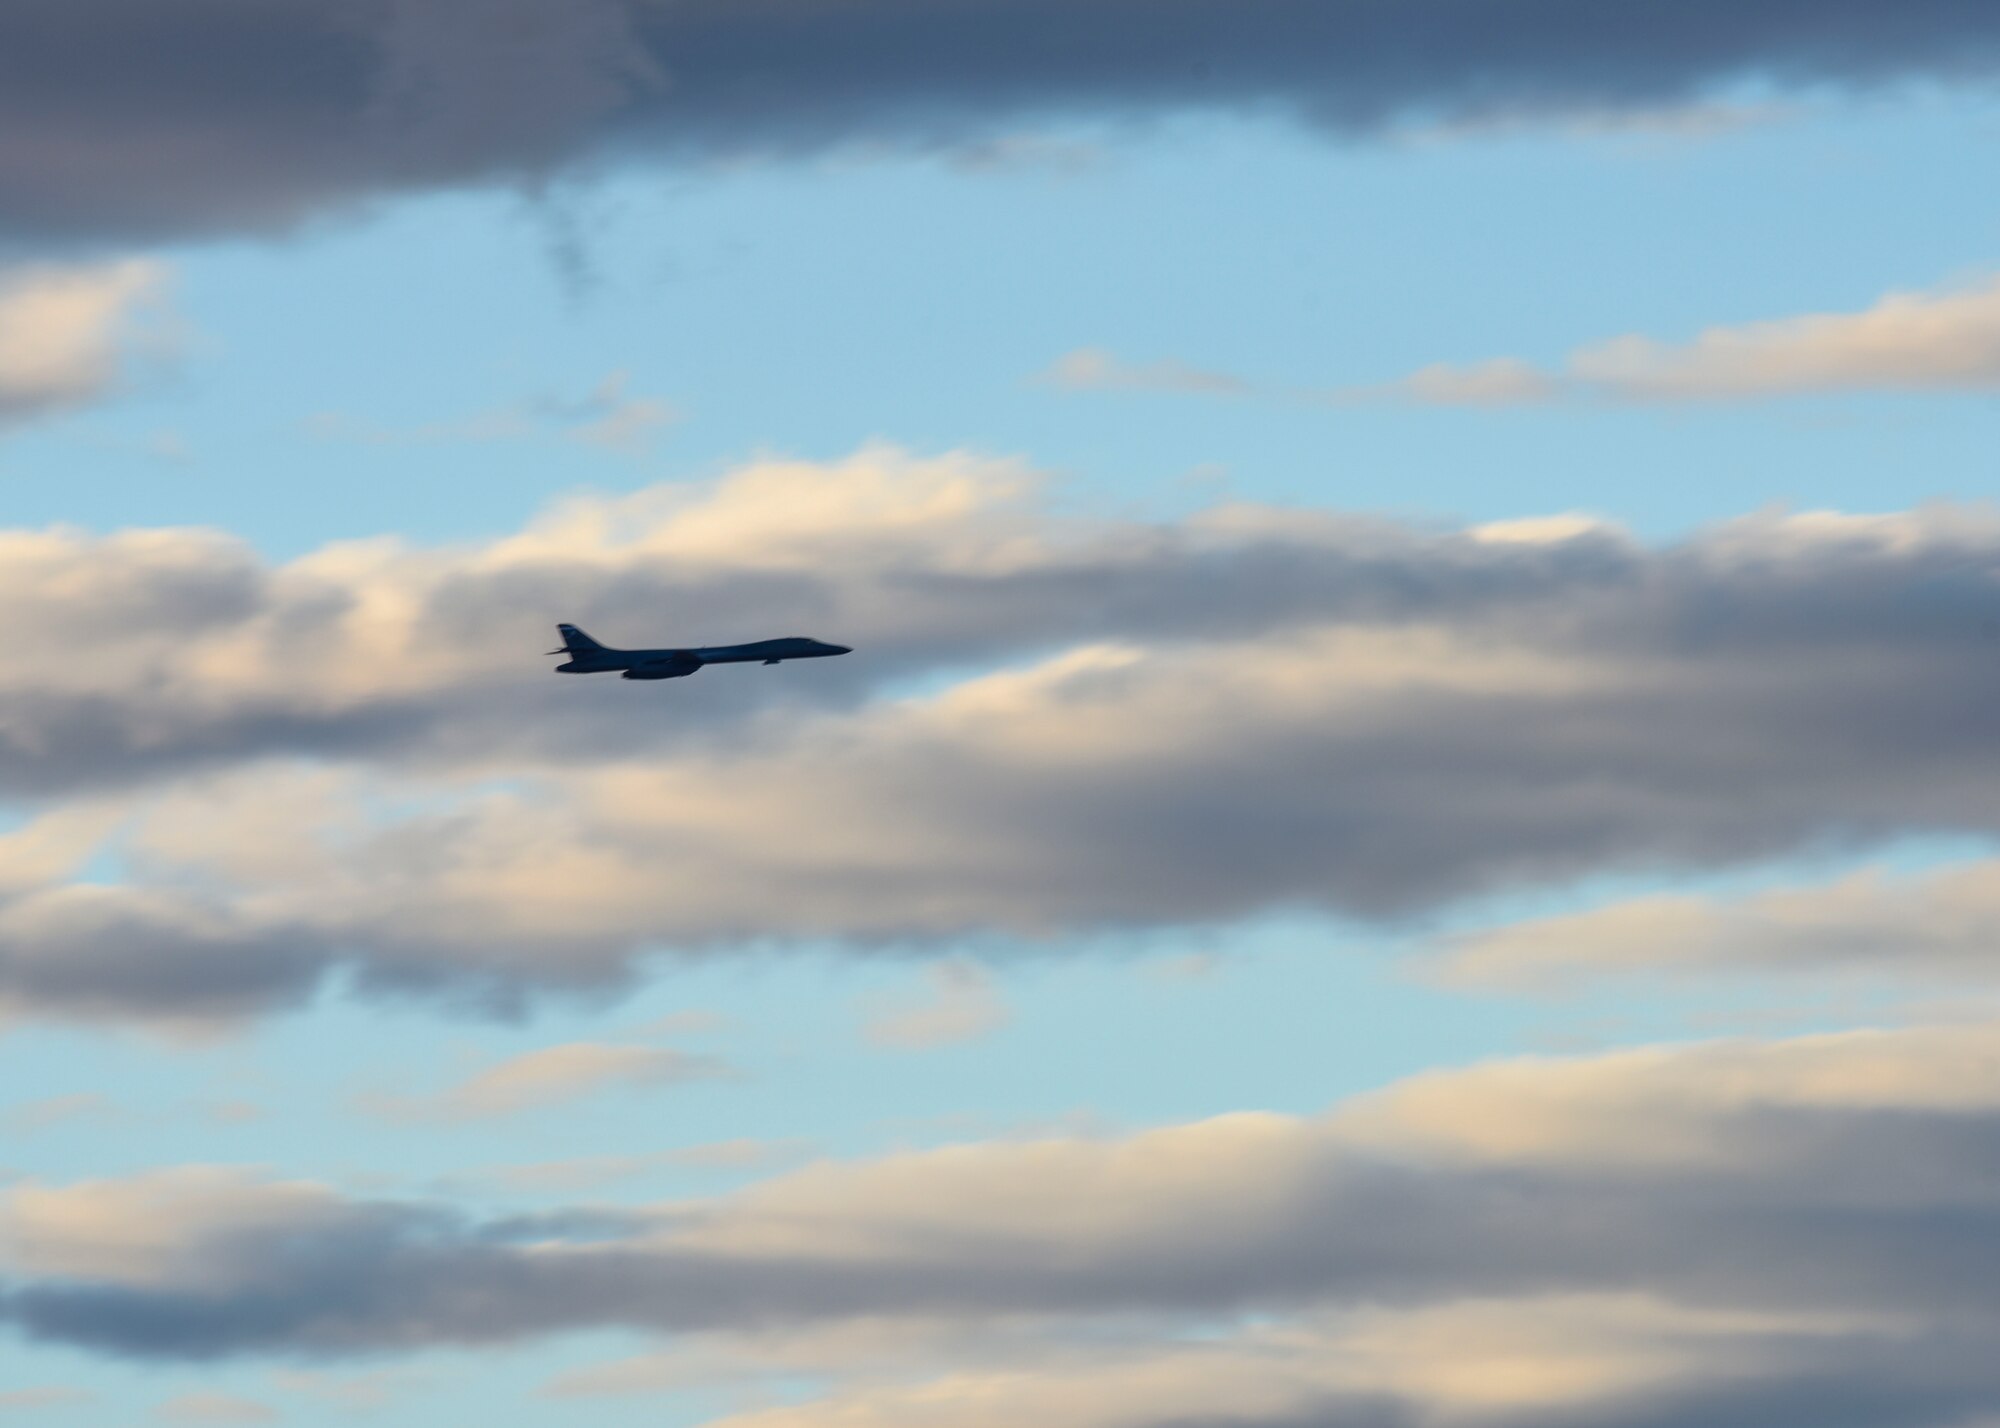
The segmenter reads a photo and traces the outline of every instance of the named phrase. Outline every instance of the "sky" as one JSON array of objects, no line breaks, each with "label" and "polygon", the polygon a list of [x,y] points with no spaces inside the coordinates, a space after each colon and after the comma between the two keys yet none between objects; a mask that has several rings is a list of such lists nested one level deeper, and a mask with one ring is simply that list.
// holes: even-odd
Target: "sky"
[{"label": "sky", "polygon": [[[1958,0],[479,0],[13,0],[0,10],[0,1015],[0,1424],[641,1424],[670,1428],[1979,1428],[2000,1422],[2000,960],[2000,199],[1978,159],[2000,138],[2000,10]],[[625,647],[816,636],[853,654],[656,683],[550,676],[558,620]]]}]

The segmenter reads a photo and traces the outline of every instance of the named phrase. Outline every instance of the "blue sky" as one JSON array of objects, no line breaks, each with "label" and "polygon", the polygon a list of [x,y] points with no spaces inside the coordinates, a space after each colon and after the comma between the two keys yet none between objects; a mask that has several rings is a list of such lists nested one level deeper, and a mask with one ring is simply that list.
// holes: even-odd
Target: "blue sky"
[{"label": "blue sky", "polygon": [[[1273,123],[1182,123],[1161,131],[1058,131],[1000,167],[895,155],[576,178],[542,201],[503,191],[449,194],[323,219],[288,237],[195,246],[172,259],[189,357],[113,410],[16,436],[3,454],[23,520],[219,524],[279,554],[389,530],[442,541],[510,530],[560,489],[704,476],[763,449],[832,460],[870,439],[1021,454],[1064,475],[1070,498],[1168,512],[1226,491],[1459,520],[1585,509],[1664,535],[1768,501],[1865,509],[1990,494],[1978,397],[1903,395],[1660,411],[1327,410],[1302,401],[1069,396],[1029,380],[1068,350],[1103,346],[1141,361],[1169,357],[1288,389],[1382,382],[1429,363],[1517,355],[1540,359],[1628,331],[1681,339],[1711,325],[1865,307],[1886,291],[1941,288],[1988,272],[2000,205],[1945,154],[2000,123],[1985,100],[1954,93],[1847,107],[1742,102],[1746,127],[1717,133],[1508,131],[1341,145]],[[313,418],[335,413],[369,429],[412,432],[539,398],[579,398],[615,371],[682,413],[639,457],[518,442],[309,440]],[[586,276],[571,275],[550,249],[573,227]],[[165,431],[186,453],[165,461],[148,448]]]},{"label": "blue sky", "polygon": [[[1999,200],[1978,162],[2000,128],[1990,74],[1936,65],[1885,89],[1791,76],[1779,51],[1680,93],[1552,92],[1518,112],[1333,134],[1271,111],[1125,99],[989,116],[970,133],[861,129],[831,150],[685,156],[630,128],[596,148],[331,176],[204,200],[117,194],[87,223],[0,162],[0,455],[0,579],[33,646],[0,674],[9,841],[0,845],[0,1305],[0,1421],[603,1424],[1149,1428],[1190,1343],[1300,1356],[1300,1401],[1242,1400],[1213,1362],[1185,1381],[1216,1420],[1281,1428],[1393,1398],[1412,1421],[1668,1422],[1674,1373],[1720,1397],[1756,1380],[1781,1422],[1813,1422],[1832,1370],[1767,1338],[1855,1335],[1897,1313],[1945,1346],[1952,1295],[1860,1277],[1805,1305],[1791,1283],[1691,1287],[1659,1267],[1543,1269],[1513,1230],[1391,1284],[1257,1285],[1283,1247],[1214,1273],[1228,1291],[1035,1288],[1029,1266],[1110,1263],[1126,1244],[1158,1275],[1316,1199],[1322,1158],[1395,1165],[1413,1204],[1473,1202],[1462,1165],[1489,1154],[1533,1191],[1552,1143],[1579,1177],[1633,1173],[1605,1123],[1698,1123],[1637,1175],[1635,1246],[1686,1209],[1659,1187],[1736,1175],[1809,1223],[1814,1176],[1765,1163],[1732,1116],[1785,1116],[1868,1157],[1883,1109],[1991,1120],[1992,761],[1983,757],[1997,534]],[[799,1297],[742,1317],[585,1305],[522,1329],[449,1266],[526,1242],[565,1264],[601,1239],[638,1266],[684,1251],[731,1296],[803,1252]],[[687,684],[546,681],[535,644],[559,618],[649,646],[806,632],[858,645],[849,666],[711,670]],[[1571,1314],[1567,1293],[1633,1335],[1569,1376],[1462,1347],[1419,1314]],[[945,1244],[1013,1247],[912,1299],[813,1316],[827,1262],[893,1279]],[[1548,945],[1552,978],[1482,984],[1450,958],[1496,927]],[[1881,1351],[1878,1422],[1947,1426],[1965,1403],[1909,1387],[1929,1374]],[[1543,385],[1492,400],[1429,399],[1411,374],[1504,360]],[[29,298],[121,270],[146,275],[95,317],[49,316]],[[980,1159],[961,1223],[906,1202],[965,1155]],[[524,118],[567,136],[562,26]],[[1637,378],[1591,376],[1590,350],[1646,337]],[[607,1363],[706,1363],[578,1397]],[[436,1312],[350,1311],[342,1294],[422,1297],[438,1275]],[[381,1287],[315,1280],[326,1254],[385,1267]],[[1372,1233],[1332,1208],[1296,1252]],[[1428,1399],[1382,1365],[1462,1368]],[[1692,1253],[1747,1263],[1733,1220]],[[1049,1240],[1009,1218],[1046,1195]]]}]

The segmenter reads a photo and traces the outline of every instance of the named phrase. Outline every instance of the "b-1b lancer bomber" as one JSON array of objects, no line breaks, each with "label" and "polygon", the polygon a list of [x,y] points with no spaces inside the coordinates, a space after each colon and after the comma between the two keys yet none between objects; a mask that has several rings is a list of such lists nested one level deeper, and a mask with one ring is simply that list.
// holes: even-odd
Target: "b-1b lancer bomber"
[{"label": "b-1b lancer bomber", "polygon": [[620,671],[627,680],[659,680],[689,676],[710,664],[741,663],[779,664],[787,660],[830,657],[850,653],[850,647],[803,637],[788,637],[727,646],[627,650],[604,647],[576,626],[564,623],[557,626],[563,640],[562,648],[547,653],[570,656],[555,669],[561,673],[591,673]]}]

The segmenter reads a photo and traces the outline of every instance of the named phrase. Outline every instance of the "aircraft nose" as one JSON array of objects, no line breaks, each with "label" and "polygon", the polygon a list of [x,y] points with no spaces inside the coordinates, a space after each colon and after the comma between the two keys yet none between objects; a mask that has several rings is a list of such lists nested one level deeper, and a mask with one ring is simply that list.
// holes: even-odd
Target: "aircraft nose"
[{"label": "aircraft nose", "polygon": [[830,644],[826,646],[830,654],[842,655],[853,652],[851,647],[835,644]]}]

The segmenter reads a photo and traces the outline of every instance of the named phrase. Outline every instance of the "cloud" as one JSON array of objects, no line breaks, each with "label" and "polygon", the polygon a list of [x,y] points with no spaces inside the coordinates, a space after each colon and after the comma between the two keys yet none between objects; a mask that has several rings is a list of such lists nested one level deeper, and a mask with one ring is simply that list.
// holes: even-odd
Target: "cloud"
[{"label": "cloud", "polygon": [[0,904],[0,1008],[37,1010],[85,1019],[128,1018],[143,1005],[148,1025],[199,1037],[243,1016],[276,1007],[300,1004],[309,996],[329,962],[330,953],[309,931],[256,920],[237,909],[211,906],[184,894],[135,888],[80,884],[43,889]]},{"label": "cloud", "polygon": [[958,960],[937,963],[931,971],[932,995],[924,1002],[881,1010],[867,1019],[862,1031],[867,1041],[878,1047],[917,1050],[978,1041],[1008,1024],[1012,1012],[987,972],[975,963]]},{"label": "cloud", "polygon": [[1144,365],[1126,364],[1105,349],[1087,348],[1069,352],[1032,380],[1068,391],[1117,391],[1191,393],[1213,395],[1241,395],[1254,390],[1245,380],[1228,374],[1195,368],[1169,358]]},{"label": "cloud", "polygon": [[[358,989],[507,1009],[538,993],[617,988],[663,954],[805,943],[941,951],[1235,920],[1280,908],[1399,920],[1466,898],[1613,871],[1708,868],[1928,831],[1996,832],[1987,711],[2000,696],[2000,519],[1979,509],[1748,516],[1654,549],[1590,519],[1552,516],[1451,530],[1233,505],[1167,524],[1057,519],[1040,511],[1017,464],[875,451],[832,467],[760,464],[715,485],[568,503],[521,534],[465,551],[341,545],[271,568],[221,536],[180,532],[0,535],[0,589],[21,622],[0,664],[0,779],[47,811],[0,842],[0,1000],[25,1015],[209,1025],[309,1000],[338,970]],[[712,672],[669,691],[550,677],[533,656],[555,611],[632,643],[723,609],[743,636],[815,626],[861,651],[824,669]],[[896,697],[895,680],[985,663],[935,694]]]},{"label": "cloud", "polygon": [[1785,888],[1736,898],[1660,895],[1629,899],[1585,912],[1487,929],[1455,938],[1442,952],[1439,967],[1452,980],[1527,987],[1559,979],[1654,970],[1797,974],[1818,977],[1844,972],[1980,986],[2000,974],[1994,951],[2000,939],[2000,864],[1983,861],[1901,877],[1867,870],[1816,886]]},{"label": "cloud", "polygon": [[169,1422],[210,1424],[253,1423],[278,1422],[280,1415],[267,1405],[237,1396],[213,1392],[194,1392],[177,1396],[162,1403],[157,1410],[157,1417]]},{"label": "cloud", "polygon": [[1681,345],[1632,334],[1578,348],[1554,371],[1511,356],[1469,364],[1436,363],[1389,384],[1322,389],[1257,386],[1232,375],[1195,368],[1172,360],[1134,367],[1097,348],[1071,352],[1035,380],[1069,390],[1134,390],[1216,395],[1250,395],[1342,405],[1386,401],[1457,407],[1504,407],[1573,400],[1649,403],[1740,401],[1823,393],[1916,391],[1992,393],[2000,390],[2000,277],[1979,285],[1931,293],[1891,293],[1861,312],[1814,314],[1709,329]]},{"label": "cloud", "polygon": [[1384,392],[1425,404],[1460,406],[1498,406],[1538,402],[1550,399],[1560,392],[1560,383],[1517,359],[1501,358],[1469,366],[1438,364],[1423,368]]},{"label": "cloud", "polygon": [[[1295,1428],[1332,1423],[1408,1428],[1431,1422],[1504,1425],[1581,1421],[1602,1425],[1756,1421],[1778,1401],[1797,1410],[1774,1421],[1797,1421],[1839,1384],[1890,1398],[1843,1422],[1908,1422],[1895,1414],[1976,1402],[1983,1377],[1963,1353],[1911,1353],[1890,1325],[1852,1316],[1703,1310],[1630,1295],[1551,1296],[1465,1302],[1437,1308],[1314,1316],[1225,1333],[1030,1357],[928,1377],[868,1379],[814,1402],[737,1413],[712,1421],[711,1428],[996,1428],[1028,1421],[1051,1428],[1159,1428],[1190,1424]],[[1940,1379],[1928,1393],[1906,1362],[1917,1357]]]},{"label": "cloud", "polygon": [[369,1413],[385,1407],[399,1395],[421,1383],[418,1370],[380,1370],[364,1374],[339,1376],[308,1370],[281,1370],[272,1374],[273,1385],[283,1392],[336,1407],[350,1413]]},{"label": "cloud", "polygon": [[676,409],[662,399],[631,394],[627,372],[612,372],[581,398],[542,396],[525,399],[460,418],[399,427],[381,425],[329,410],[307,419],[304,429],[314,440],[383,446],[522,441],[555,438],[631,455],[649,452],[659,430],[680,418]]},{"label": "cloud", "polygon": [[544,403],[544,415],[564,427],[573,440],[621,452],[642,453],[649,448],[658,429],[678,420],[679,413],[669,404],[658,398],[630,394],[628,372],[612,372],[580,401]]},{"label": "cloud", "polygon": [[[72,530],[0,532],[0,595],[17,614],[19,638],[0,660],[0,789],[17,796],[116,785],[283,756],[470,766],[616,758],[744,723],[752,710],[802,701],[852,705],[878,684],[940,667],[977,667],[1066,646],[1107,643],[1169,652],[1326,626],[1451,632],[1543,618],[1546,635],[1510,635],[1560,649],[1583,621],[1583,638],[1650,639],[1647,587],[1662,587],[1668,623],[1725,597],[1788,620],[1791,601],[1876,602],[1885,620],[1916,617],[1902,584],[2000,552],[2000,525],[1976,510],[1846,522],[1809,517],[1743,521],[1653,553],[1606,527],[1565,527],[1544,539],[1500,539],[1497,526],[1452,533],[1304,510],[1222,507],[1173,525],[1056,519],[1035,504],[1032,473],[1014,463],[957,455],[926,459],[876,447],[838,464],[758,463],[711,487],[658,486],[628,497],[566,501],[521,534],[468,550],[413,549],[388,540],[336,545],[272,566],[223,533],[156,529],[95,538]],[[627,690],[550,677],[536,656],[561,616],[614,641],[739,638],[814,624],[862,653],[783,681],[711,674],[673,688],[673,721]],[[1969,607],[1984,587],[1977,570],[1943,572]],[[1935,630],[1976,648],[1982,632],[1957,619]]]},{"label": "cloud", "polygon": [[1089,172],[1104,163],[1104,151],[1098,144],[1034,133],[1012,133],[956,145],[950,156],[953,166],[965,172],[1001,172],[1012,173],[1036,171],[1061,177],[1071,177]]},{"label": "cloud", "polygon": [[[15,603],[26,640],[0,659],[0,785],[7,791],[284,753],[337,758],[429,743],[442,713],[456,726],[481,705],[506,729],[493,753],[539,726],[552,733],[547,749],[605,750],[639,733],[711,725],[795,688],[852,700],[862,679],[847,666],[816,670],[812,683],[710,679],[677,691],[684,716],[663,725],[654,712],[575,698],[583,686],[551,678],[538,658],[556,618],[580,620],[611,641],[755,637],[820,621],[867,632],[879,678],[1047,639],[1065,591],[1038,588],[1033,569],[1009,579],[1007,544],[1034,531],[1025,505],[1029,474],[1013,464],[958,456],[925,461],[880,448],[829,468],[775,461],[748,468],[712,489],[665,486],[628,498],[568,501],[524,533],[468,553],[403,548],[390,540],[333,546],[275,568],[219,532],[159,530],[94,538],[72,530],[0,532],[0,593]],[[1031,564],[1061,563],[1061,553],[1026,551]],[[1006,599],[1011,584],[1033,609]],[[91,649],[89,662],[57,653]]]},{"label": "cloud", "polygon": [[68,1386],[46,1385],[20,1389],[0,1390],[0,1412],[18,1409],[29,1410],[70,1406],[91,1401],[93,1395],[82,1389]]},{"label": "cloud", "polygon": [[773,1140],[739,1138],[688,1147],[665,1153],[668,1164],[685,1168],[728,1170],[763,1168],[805,1156],[811,1152],[811,1143],[795,1139]]},{"label": "cloud", "polygon": [[1034,383],[1070,391],[1144,392],[1227,397],[1254,396],[1282,401],[1340,405],[1388,400],[1440,405],[1501,406],[1544,401],[1562,394],[1562,382],[1517,359],[1503,358],[1467,366],[1434,363],[1391,385],[1327,389],[1254,383],[1235,374],[1192,366],[1173,358],[1144,364],[1127,363],[1105,349],[1087,348],[1073,351],[1030,379]]},{"label": "cloud", "polygon": [[591,1157],[500,1167],[481,1176],[507,1189],[535,1193],[572,1192],[592,1190],[667,1170],[724,1171],[735,1172],[771,1169],[811,1154],[811,1144],[798,1140],[767,1140],[742,1138],[635,1155]]},{"label": "cloud", "polygon": [[88,860],[119,821],[118,812],[85,800],[58,806],[0,835],[0,895],[15,895],[67,876]]},{"label": "cloud", "polygon": [[456,1121],[511,1115],[570,1102],[613,1088],[664,1087],[733,1076],[733,1069],[717,1058],[692,1055],[668,1048],[594,1043],[574,1043],[541,1048],[506,1060],[430,1097],[372,1095],[364,1101],[374,1112],[400,1119],[438,1119]]},{"label": "cloud", "polygon": [[[857,1162],[817,1162],[710,1200],[481,1219],[441,1203],[354,1200],[324,1187],[211,1167],[78,1184],[17,1186],[0,1203],[8,1289],[0,1316],[31,1338],[132,1358],[333,1357],[517,1340],[600,1327],[731,1337],[772,1369],[854,1370],[831,1404],[764,1424],[901,1424],[927,1403],[942,1428],[1026,1421],[1143,1427],[1188,1420],[1303,1425],[1331,1403],[1459,1413],[1498,1424],[1818,1421],[1778,1411],[1868,1390],[1840,1422],[1866,1427],[1952,1422],[1995,1394],[1991,1286],[2000,1076],[1991,1025],[1643,1049],[1598,1058],[1518,1060],[1423,1076],[1309,1117],[1241,1113],[1109,1139],[973,1144]],[[869,1366],[900,1327],[925,1387],[905,1393]],[[632,1388],[665,1369],[634,1369],[567,1383],[565,1392]]]},{"label": "cloud", "polygon": [[1634,334],[1581,348],[1556,372],[1545,372],[1517,359],[1501,359],[1469,367],[1436,365],[1376,393],[1436,405],[1505,405],[1575,397],[1631,402],[1689,402],[1743,400],[1821,393],[1884,391],[2000,392],[2000,278],[1979,286],[1934,293],[1891,293],[1861,312],[1814,314],[1706,330],[1689,343],[1675,345]]},{"label": "cloud", "polygon": [[134,1285],[163,1284],[192,1277],[238,1278],[251,1267],[248,1258],[235,1267],[205,1256],[201,1246],[227,1239],[254,1256],[253,1244],[265,1238],[328,1228],[346,1217],[335,1192],[305,1182],[256,1182],[229,1170],[198,1166],[166,1170],[127,1180],[98,1180],[57,1188],[33,1183],[13,1188],[6,1196],[4,1222],[5,1267],[22,1273],[109,1280]]},{"label": "cloud", "polygon": [[1675,347],[1629,336],[1578,352],[1569,363],[1573,378],[1589,387],[1631,400],[1712,400],[1816,392],[1911,389],[2000,390],[2000,279],[1978,288],[1939,294],[1889,294],[1867,311],[1851,314],[1822,314],[1706,331],[1687,346]]},{"label": "cloud", "polygon": [[1172,955],[1152,959],[1142,965],[1142,974],[1155,981],[1168,984],[1194,985],[1208,982],[1223,969],[1223,957],[1215,952],[1203,951]]},{"label": "cloud", "polygon": [[864,1378],[879,1382],[916,1373],[932,1373],[942,1361],[966,1370],[1039,1364],[1048,1369],[1063,1361],[1058,1346],[1081,1335],[1093,1342],[1144,1342],[1161,1331],[1158,1323],[1133,1323],[1131,1335],[1072,1318],[1025,1315],[991,1320],[880,1318],[677,1335],[638,1355],[568,1370],[540,1387],[539,1396],[558,1399],[645,1394],[695,1387],[736,1389],[740,1398],[769,1402],[776,1383]]},{"label": "cloud", "polygon": [[244,0],[108,0],[87,17],[59,4],[9,5],[0,25],[0,205],[12,237],[55,242],[278,227],[384,195],[482,182],[543,181],[571,166],[747,153],[789,154],[852,141],[973,150],[1043,118],[1204,111],[1276,112],[1342,134],[1366,134],[1401,123],[1593,116],[1706,104],[1721,87],[1751,79],[1779,89],[1868,88],[1912,80],[1979,83],[2000,67],[2000,20],[1957,0],[1909,0],[1890,8],[1865,0],[1688,0],[1641,23],[1608,21],[1596,0],[1518,0],[1500,13],[1468,0],[1329,7],[1314,0],[979,0],[942,9],[871,0],[841,6],[702,0],[668,6],[622,0],[399,0],[363,7],[313,0],[273,7]]},{"label": "cloud", "polygon": [[136,360],[148,351],[163,352],[159,335],[146,336],[139,323],[149,309],[156,310],[165,284],[165,271],[158,264],[138,259],[95,265],[0,268],[0,428],[71,409],[101,399],[127,378]]},{"label": "cloud", "polygon": [[633,1034],[648,1036],[713,1036],[736,1030],[737,1023],[729,1015],[717,1011],[697,1008],[668,1013],[650,1020],[632,1029]]},{"label": "cloud", "polygon": [[[1641,142],[1655,147],[1705,141],[1798,119],[1802,110],[1796,104],[1721,99],[1670,103],[1656,108],[1632,107],[1586,110],[1554,121],[1559,132],[1582,138],[1623,140],[1630,148]],[[1440,125],[1415,136],[1419,141],[1447,142],[1468,136],[1512,136],[1524,130],[1550,127],[1550,115],[1511,113]]]}]

